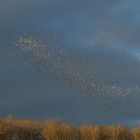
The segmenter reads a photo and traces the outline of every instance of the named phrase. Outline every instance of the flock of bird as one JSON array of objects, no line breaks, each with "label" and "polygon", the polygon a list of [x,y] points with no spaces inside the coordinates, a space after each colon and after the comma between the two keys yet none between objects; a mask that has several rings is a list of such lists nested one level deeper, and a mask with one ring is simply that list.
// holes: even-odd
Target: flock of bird
[{"label": "flock of bird", "polygon": [[129,88],[123,88],[117,85],[113,84],[107,84],[98,72],[96,68],[96,71],[92,65],[94,66],[94,63],[90,65],[82,63],[79,57],[79,60],[72,56],[65,55],[61,49],[55,45],[50,43],[45,42],[42,40],[37,38],[32,35],[21,35],[17,37],[16,44],[19,47],[22,52],[28,59],[33,61],[39,69],[52,79],[55,80],[59,81],[63,83],[67,86],[72,88],[83,95],[88,96],[86,95],[95,96],[101,96],[105,97],[109,100],[112,100],[131,95],[136,90]]}]

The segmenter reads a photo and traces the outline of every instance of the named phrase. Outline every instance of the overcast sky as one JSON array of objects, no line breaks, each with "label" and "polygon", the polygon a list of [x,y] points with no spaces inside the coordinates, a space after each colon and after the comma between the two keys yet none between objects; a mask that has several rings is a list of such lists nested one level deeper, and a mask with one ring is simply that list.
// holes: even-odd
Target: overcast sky
[{"label": "overcast sky", "polygon": [[[49,118],[55,118],[74,123],[79,124],[87,122],[100,123],[117,123],[134,124],[139,122],[140,112],[138,108],[140,104],[139,101],[140,96],[138,91],[133,93],[134,89],[140,87],[140,47],[139,49],[140,41],[140,8],[139,10],[140,0],[91,0],[38,0],[4,0],[6,1],[0,0],[0,111],[0,115],[5,116],[9,114],[12,114],[18,117],[31,117],[40,119]],[[103,100],[108,100],[103,97],[97,97],[90,95],[90,92],[78,91],[73,88],[68,87],[64,84],[65,82],[69,83],[71,81],[58,80],[59,78],[52,77],[52,79],[48,79],[49,73],[45,73],[40,70],[36,70],[38,64],[34,65],[31,60],[32,56],[26,59],[23,51],[17,50],[13,47],[18,35],[22,35],[25,34],[30,34],[37,37],[40,40],[53,42],[61,51],[61,52],[65,54],[66,60],[73,60],[72,64],[77,65],[84,69],[84,65],[88,68],[90,68],[95,79],[98,83],[98,79],[94,72],[99,75],[101,80],[109,86],[117,85],[122,89],[132,89],[132,94],[117,100],[111,104],[104,105]],[[81,79],[84,80],[88,78],[84,75]],[[52,63],[56,63],[57,61],[52,61]],[[65,74],[60,76],[64,78]],[[84,70],[79,73],[84,73]],[[65,69],[60,71],[65,71]]]}]

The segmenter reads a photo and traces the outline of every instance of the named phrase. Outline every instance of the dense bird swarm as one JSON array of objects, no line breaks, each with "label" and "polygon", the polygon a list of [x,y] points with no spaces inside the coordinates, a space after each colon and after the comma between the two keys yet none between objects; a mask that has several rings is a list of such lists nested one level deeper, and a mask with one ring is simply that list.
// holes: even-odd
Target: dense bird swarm
[{"label": "dense bird swarm", "polygon": [[94,63],[89,65],[88,63],[86,64],[81,62],[79,57],[78,59],[72,55],[66,54],[58,47],[56,47],[55,43],[51,42],[43,41],[42,40],[37,38],[32,35],[26,35],[26,34],[17,37],[16,44],[21,51],[25,56],[29,65],[35,64],[38,69],[39,69],[52,79],[58,80],[63,83],[69,87],[71,87],[77,91],[77,92],[84,93],[84,95],[97,96],[102,96],[106,98],[110,103],[110,101],[114,101],[120,98],[127,96],[129,96],[134,93],[138,89],[127,88],[123,88],[120,86],[113,84],[107,84],[103,78],[101,76],[100,72],[97,71],[99,70],[94,68]]}]

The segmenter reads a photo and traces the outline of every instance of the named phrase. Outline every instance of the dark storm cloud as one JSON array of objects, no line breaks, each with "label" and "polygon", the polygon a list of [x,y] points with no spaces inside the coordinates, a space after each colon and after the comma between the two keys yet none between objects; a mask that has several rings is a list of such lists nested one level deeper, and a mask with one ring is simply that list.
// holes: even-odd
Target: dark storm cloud
[{"label": "dark storm cloud", "polygon": [[[99,28],[96,29],[96,33],[94,37],[93,38],[94,41],[102,44],[103,45],[110,47],[126,47],[126,48],[130,47],[134,48],[139,46],[140,42],[140,35],[139,20],[139,16],[140,12],[138,8],[130,1],[123,1],[120,5],[112,9],[111,10],[103,20],[99,27]],[[138,4],[139,4],[139,1],[134,1]]]}]

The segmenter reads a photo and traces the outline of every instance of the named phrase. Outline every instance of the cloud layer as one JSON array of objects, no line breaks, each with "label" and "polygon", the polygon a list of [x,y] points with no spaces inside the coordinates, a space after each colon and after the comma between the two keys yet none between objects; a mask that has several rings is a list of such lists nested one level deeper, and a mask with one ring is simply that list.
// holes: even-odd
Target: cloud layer
[{"label": "cloud layer", "polygon": [[[116,118],[116,121],[119,118],[136,118],[140,116],[140,112],[138,111],[139,101],[139,94],[132,94],[118,101],[119,104],[114,103],[109,112],[105,111],[103,105],[98,104],[99,108],[95,109],[95,104],[99,101],[101,104],[104,100],[109,101],[113,94],[113,100],[118,98],[129,90],[133,93],[132,91],[139,88],[140,84],[140,76],[139,72],[140,66],[140,50],[139,46],[140,42],[140,31],[139,24],[140,20],[139,15],[140,13],[139,8],[140,0],[105,0],[86,0],[82,1],[78,0],[59,0],[32,0],[26,1],[20,0],[6,1],[0,1],[0,18],[1,22],[0,29],[0,46],[1,65],[0,76],[2,77],[0,82],[2,88],[0,96],[4,100],[0,103],[8,112],[8,108],[6,106],[6,98],[13,110],[18,110],[18,104],[25,112],[29,112],[28,107],[23,102],[19,103],[20,97],[23,96],[23,91],[29,93],[24,95],[24,99],[27,100],[31,111],[34,107],[38,98],[40,98],[40,111],[41,117],[46,106],[50,106],[53,101],[53,97],[57,98],[55,101],[58,107],[61,111],[65,110],[63,118],[68,118],[69,114],[60,102],[65,101],[68,107],[70,104],[70,100],[76,100],[77,96],[71,96],[63,91],[65,87],[72,87],[73,92],[77,91],[89,97],[93,96],[91,105],[88,100],[82,102],[83,98],[79,98],[79,104],[75,101],[75,106],[78,105],[77,109],[72,110],[74,107],[68,109],[69,111],[77,113],[77,119],[79,113],[88,120],[92,120],[94,114],[100,114],[101,110],[105,113],[101,115],[97,115],[97,119],[100,116],[111,116]],[[57,81],[64,82],[65,86],[59,92],[63,92],[60,98],[55,91],[56,96],[52,96],[54,92],[46,93],[47,89],[42,96],[37,93],[43,93],[38,90],[32,89],[34,81],[32,77],[37,77],[40,73],[47,79],[46,85],[44,87],[48,86],[51,79],[57,86]],[[15,61],[21,58],[25,58],[31,67],[40,69],[41,72],[35,76],[32,72],[27,72],[23,63],[15,63]],[[10,50],[10,41],[16,40],[19,47],[17,47],[16,53],[23,52],[14,59],[9,56],[16,50]],[[47,112],[54,116],[61,116],[55,109],[56,114],[47,107]],[[22,91],[18,90],[22,95],[15,93],[17,88],[22,89]],[[89,104],[92,111],[88,113],[88,109],[85,109]],[[105,93],[106,98],[100,98]],[[100,94],[98,99],[93,97]],[[134,104],[136,105],[135,110],[132,109]],[[15,99],[13,99],[11,95],[14,95]],[[38,82],[37,87],[41,86]]]}]

